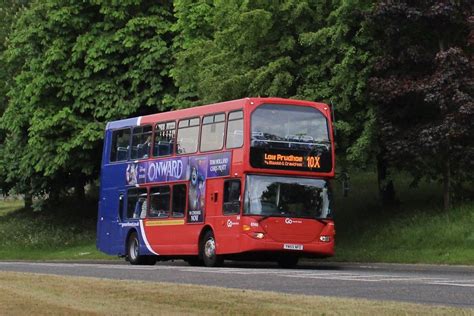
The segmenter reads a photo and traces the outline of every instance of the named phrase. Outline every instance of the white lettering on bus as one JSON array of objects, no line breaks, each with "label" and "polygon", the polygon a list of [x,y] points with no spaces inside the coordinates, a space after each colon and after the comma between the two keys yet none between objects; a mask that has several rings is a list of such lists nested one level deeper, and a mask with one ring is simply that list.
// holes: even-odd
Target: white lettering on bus
[{"label": "white lettering on bus", "polygon": [[211,166],[210,168],[210,171],[213,172],[222,171],[222,172],[227,170],[227,166],[225,165],[219,165],[215,166]]},{"label": "white lettering on bus", "polygon": [[209,161],[210,165],[225,164],[229,163],[228,162],[228,158],[221,158],[217,159],[210,159]]},{"label": "white lettering on bus", "polygon": [[148,166],[148,178],[150,182],[156,181],[160,178],[170,177],[176,179],[180,179],[183,173],[183,162],[180,160],[166,160],[168,161],[150,162]]}]

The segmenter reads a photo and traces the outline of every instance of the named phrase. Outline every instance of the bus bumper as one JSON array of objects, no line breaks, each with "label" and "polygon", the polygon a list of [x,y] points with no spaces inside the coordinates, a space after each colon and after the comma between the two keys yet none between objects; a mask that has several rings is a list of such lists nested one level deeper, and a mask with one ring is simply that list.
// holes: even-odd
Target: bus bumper
[{"label": "bus bumper", "polygon": [[258,239],[242,233],[241,240],[241,252],[271,252],[280,253],[285,252],[304,257],[306,256],[311,257],[328,257],[334,255],[334,239],[332,235],[328,241],[315,241],[304,243],[298,243],[290,242],[292,243],[277,242],[270,239]]}]

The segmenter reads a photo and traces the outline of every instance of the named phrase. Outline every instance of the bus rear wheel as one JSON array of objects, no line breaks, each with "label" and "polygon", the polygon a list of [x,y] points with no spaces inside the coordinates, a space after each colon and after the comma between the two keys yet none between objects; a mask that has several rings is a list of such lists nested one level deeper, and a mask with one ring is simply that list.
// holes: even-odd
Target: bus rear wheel
[{"label": "bus rear wheel", "polygon": [[201,245],[200,250],[200,255],[202,259],[205,266],[208,267],[217,267],[223,265],[223,258],[216,254],[216,244],[213,232],[208,230],[204,235]]},{"label": "bus rear wheel", "polygon": [[136,232],[132,232],[129,237],[127,243],[127,260],[133,265],[154,265],[156,262],[156,258],[153,256],[146,256],[140,255],[139,251],[140,247],[138,236]]},{"label": "bus rear wheel", "polygon": [[277,262],[280,267],[283,268],[293,268],[298,264],[299,258],[300,257],[288,255],[283,255],[285,256],[280,257]]}]

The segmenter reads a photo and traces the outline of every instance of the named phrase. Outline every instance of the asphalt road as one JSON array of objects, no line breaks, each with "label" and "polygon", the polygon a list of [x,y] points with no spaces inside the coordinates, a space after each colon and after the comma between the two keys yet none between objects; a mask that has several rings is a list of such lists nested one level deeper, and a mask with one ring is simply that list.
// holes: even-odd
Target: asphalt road
[{"label": "asphalt road", "polygon": [[63,262],[0,262],[0,271],[9,271],[95,277],[125,280],[139,280],[155,282],[163,281],[167,282],[218,286],[230,288],[259,290],[314,295],[401,301],[434,305],[444,305],[474,308],[474,267],[419,265],[368,264],[315,263],[311,262],[304,263],[297,269],[281,269],[272,264],[244,263],[226,263],[225,267],[217,268],[191,267],[181,261],[159,263],[154,266],[133,266],[119,262],[104,262],[75,263]]}]

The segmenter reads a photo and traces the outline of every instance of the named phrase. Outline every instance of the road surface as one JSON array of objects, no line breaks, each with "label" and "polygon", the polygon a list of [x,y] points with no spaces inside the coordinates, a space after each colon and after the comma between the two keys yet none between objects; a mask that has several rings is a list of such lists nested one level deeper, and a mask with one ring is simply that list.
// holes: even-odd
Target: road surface
[{"label": "road surface", "polygon": [[63,275],[95,277],[125,280],[139,280],[155,282],[167,282],[217,286],[240,289],[247,289],[313,295],[399,301],[437,305],[443,305],[474,308],[474,267],[419,265],[370,264],[312,263],[314,262],[303,263],[298,269],[281,269],[272,264],[246,263],[236,263],[230,262],[221,268],[192,267],[179,260],[174,262],[159,263],[154,266],[132,266],[119,261],[82,263],[58,262],[0,262],[0,271],[11,271]]}]

